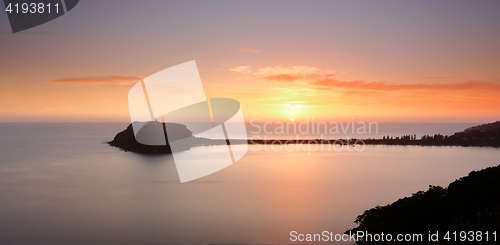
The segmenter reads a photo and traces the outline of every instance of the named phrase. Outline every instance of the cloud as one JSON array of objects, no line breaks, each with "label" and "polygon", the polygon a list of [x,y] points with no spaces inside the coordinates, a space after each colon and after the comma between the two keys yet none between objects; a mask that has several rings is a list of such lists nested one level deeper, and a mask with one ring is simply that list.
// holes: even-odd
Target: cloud
[{"label": "cloud", "polygon": [[264,80],[271,81],[283,82],[287,83],[291,83],[296,81],[300,79],[300,77],[286,74],[281,74],[279,75],[263,77]]},{"label": "cloud", "polygon": [[261,51],[256,49],[244,48],[238,48],[237,51],[242,52],[247,52],[256,53],[260,53]]},{"label": "cloud", "polygon": [[247,66],[237,66],[239,67],[235,67],[229,70],[231,71],[239,73],[250,74],[252,73],[252,68],[251,68]]},{"label": "cloud", "polygon": [[334,74],[319,74],[314,73],[310,74],[305,74],[301,75],[301,74],[298,75],[282,74],[270,76],[266,76],[262,77],[263,80],[270,81],[286,83],[291,83],[299,81],[305,81],[305,82],[319,79],[324,78],[330,78],[334,76]]},{"label": "cloud", "polygon": [[126,76],[92,76],[90,77],[83,77],[69,78],[47,81],[47,83],[56,84],[64,84],[71,85],[86,86],[109,87],[124,87],[122,86],[128,87],[132,86],[143,79],[142,77]]},{"label": "cloud", "polygon": [[468,90],[500,90],[500,84],[498,83],[487,82],[477,81],[471,81],[459,83],[455,83],[439,84],[436,83],[432,84],[389,84],[385,82],[376,82],[354,81],[342,81],[331,78],[328,78],[309,83],[314,86],[329,87],[366,90],[384,91],[421,90],[435,91]]},{"label": "cloud", "polygon": [[229,70],[231,71],[248,75],[252,75],[267,81],[273,81],[278,82],[291,83],[300,80],[316,79],[322,77],[328,77],[333,75],[333,72],[325,72],[315,67],[300,66],[282,67],[278,66],[272,67],[265,67],[256,69],[246,66],[238,66]]},{"label": "cloud", "polygon": [[436,79],[446,79],[449,77],[445,77],[433,76],[426,76],[428,77],[423,77],[423,79],[427,79],[431,80]]},{"label": "cloud", "polygon": [[[408,84],[393,84],[382,81],[380,82],[371,82],[358,80],[350,81],[344,81],[335,79],[335,73],[331,71],[324,71],[315,67],[301,66],[281,67],[279,66],[254,69],[247,66],[241,66],[231,69],[231,71],[252,75],[257,78],[268,81],[283,83],[301,83],[319,89],[326,90],[330,90],[334,88],[341,88],[351,90],[390,91],[463,91],[465,92],[473,90],[477,91],[479,90],[487,92],[500,92],[500,82],[473,81],[469,81],[457,83],[430,83]],[[425,79],[445,79],[448,77],[425,77]]]},{"label": "cloud", "polygon": [[[291,75],[296,76],[312,74],[316,73],[320,73],[321,71],[319,68],[313,67],[302,66],[298,66],[284,67],[277,66],[273,67],[266,67],[257,69],[253,74],[259,76],[263,76],[263,77],[267,76],[286,75]],[[327,73],[329,72],[321,72],[323,73]]]},{"label": "cloud", "polygon": [[313,107],[317,107],[314,105],[310,105],[295,103],[291,103],[289,104],[269,104],[272,106],[286,107],[293,108],[300,108]]}]

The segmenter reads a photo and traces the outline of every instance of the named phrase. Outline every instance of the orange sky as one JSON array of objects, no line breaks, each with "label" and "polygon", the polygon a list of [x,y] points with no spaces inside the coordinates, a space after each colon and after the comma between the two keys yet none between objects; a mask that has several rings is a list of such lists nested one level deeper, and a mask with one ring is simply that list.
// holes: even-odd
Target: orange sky
[{"label": "orange sky", "polygon": [[[337,78],[336,72],[308,66],[294,66],[284,67],[280,66],[253,68],[246,66],[228,66],[223,64],[215,73],[219,73],[226,83],[214,82],[204,82],[207,97],[230,97],[241,101],[246,120],[257,117],[263,120],[284,121],[294,118],[298,120],[314,117],[318,120],[340,121],[349,120],[354,117],[360,120],[399,121],[479,121],[500,118],[500,82],[494,80],[478,81],[465,79],[455,82],[441,82],[442,78],[424,78],[418,83],[399,83],[380,81],[343,80]],[[128,109],[127,94],[129,89],[144,76],[95,76],[68,78],[45,81],[37,86],[17,88],[9,88],[10,92],[1,96],[6,106],[2,107],[1,114],[6,121],[14,120],[27,121],[128,121]],[[200,72],[203,81],[206,72]],[[216,80],[217,76],[210,78]]]},{"label": "orange sky", "polygon": [[[216,6],[208,10],[204,3],[175,3],[176,12],[167,4],[138,6],[134,1],[117,9],[105,3],[82,3],[73,11],[62,18],[20,33],[11,34],[5,13],[0,13],[0,121],[129,121],[127,94],[132,85],[141,79],[166,68],[195,59],[208,97],[229,97],[241,101],[246,120],[257,117],[263,120],[284,121],[294,118],[301,121],[307,117],[330,121],[359,120],[430,122],[487,122],[500,119],[500,16],[493,10],[498,4],[487,5],[431,3],[381,3],[365,9],[359,8],[358,3],[292,3],[285,5],[270,2],[264,9],[253,3],[238,3]],[[285,13],[302,13],[292,17]],[[138,14],[137,7],[146,9]]]}]

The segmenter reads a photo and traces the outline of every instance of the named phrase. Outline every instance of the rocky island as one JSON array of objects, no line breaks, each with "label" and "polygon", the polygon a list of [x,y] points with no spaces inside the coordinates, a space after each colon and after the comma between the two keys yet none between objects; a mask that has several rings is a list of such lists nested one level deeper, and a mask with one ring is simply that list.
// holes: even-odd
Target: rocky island
[{"label": "rocky island", "polygon": [[[225,139],[210,139],[197,137],[193,136],[193,132],[188,129],[185,125],[174,123],[162,123],[155,121],[149,122],[132,122],[127,128],[116,135],[112,141],[107,142],[110,146],[114,146],[126,151],[147,154],[158,154],[171,153],[177,151],[181,151],[188,150],[192,147],[197,146],[220,145],[229,144]],[[140,129],[136,136],[134,132],[134,127],[139,125]],[[175,145],[175,149],[170,145],[169,140],[178,142]],[[154,142],[154,144],[143,144],[138,141],[144,142],[145,141]],[[241,142],[245,142],[245,140],[241,140]]]},{"label": "rocky island", "polygon": [[[116,135],[112,141],[108,142],[109,145],[117,147],[125,151],[129,151],[133,152],[149,154],[160,153],[171,153],[172,150],[167,140],[165,145],[147,145],[139,143],[136,139],[134,132],[133,125],[135,123],[131,123],[126,129],[120,132]],[[186,137],[192,137],[192,132],[188,130],[185,126],[178,125],[178,129],[180,134],[184,135]],[[154,126],[159,126],[163,127],[164,125],[158,122],[150,122],[157,125]],[[165,139],[166,139],[166,134],[159,135]],[[177,125],[169,125],[172,126],[177,126]]]}]

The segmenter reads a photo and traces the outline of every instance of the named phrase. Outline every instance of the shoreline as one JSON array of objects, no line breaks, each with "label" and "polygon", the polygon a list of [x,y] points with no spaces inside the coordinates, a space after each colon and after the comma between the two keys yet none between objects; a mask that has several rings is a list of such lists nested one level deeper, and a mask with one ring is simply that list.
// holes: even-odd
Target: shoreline
[{"label": "shoreline", "polygon": [[355,138],[351,139],[333,139],[329,140],[325,139],[282,139],[275,139],[257,140],[259,139],[248,140],[248,144],[315,144],[332,144],[355,145],[363,144],[366,145],[394,145],[405,146],[409,145],[418,146],[450,146],[473,147],[492,147],[496,148],[500,147],[500,144],[481,144],[467,143],[453,142],[432,140],[432,141],[423,140],[419,139],[415,140],[397,140],[375,139],[358,139]]}]

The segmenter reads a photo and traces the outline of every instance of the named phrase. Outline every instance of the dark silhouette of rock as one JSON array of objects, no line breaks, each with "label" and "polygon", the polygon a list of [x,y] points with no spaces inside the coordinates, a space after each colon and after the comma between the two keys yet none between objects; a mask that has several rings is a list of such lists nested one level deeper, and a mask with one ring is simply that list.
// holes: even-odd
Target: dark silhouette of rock
[{"label": "dark silhouette of rock", "polygon": [[[461,231],[489,231],[490,237],[489,243],[494,244],[498,242],[499,237],[495,243],[491,232],[500,231],[500,165],[479,171],[471,171],[468,176],[458,179],[445,188],[430,185],[429,190],[416,192],[410,197],[403,198],[387,206],[380,206],[367,210],[356,218],[357,227],[346,232],[356,233],[358,230],[372,234],[389,234],[423,234],[424,241],[417,244],[446,244],[455,243],[444,239],[446,232]],[[434,233],[439,230],[439,242],[432,243],[428,241],[428,231]],[[358,241],[357,244],[403,244],[396,242],[389,243],[369,241]],[[475,241],[474,244],[486,243],[484,237],[482,242]]]},{"label": "dark silhouette of rock", "polygon": [[[125,130],[117,134],[112,141],[108,142],[109,145],[121,148],[126,151],[130,151],[140,153],[152,154],[157,153],[171,153],[172,150],[168,142],[165,129],[170,133],[169,138],[175,140],[190,138],[194,138],[191,131],[184,125],[172,123],[162,123],[154,121],[152,122],[134,122],[128,126]],[[133,124],[142,126],[136,136],[133,129]],[[191,147],[187,145],[182,150],[187,150]],[[148,142],[151,144],[143,144],[137,141]]]},{"label": "dark silhouette of rock", "polygon": [[[230,144],[224,139],[211,139],[194,137],[192,132],[185,125],[174,123],[162,123],[155,121],[149,122],[134,122],[131,124],[124,130],[116,135],[112,141],[108,142],[109,145],[121,148],[122,150],[146,154],[156,154],[169,153],[188,150],[192,147],[196,146],[219,145]],[[233,143],[241,142],[246,144],[246,140],[232,140]],[[137,135],[134,134],[134,126],[141,129],[137,133]],[[175,141],[175,145],[170,146],[169,139],[171,142]]]}]

